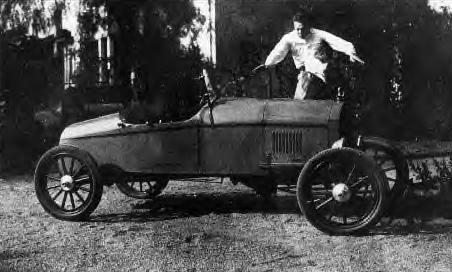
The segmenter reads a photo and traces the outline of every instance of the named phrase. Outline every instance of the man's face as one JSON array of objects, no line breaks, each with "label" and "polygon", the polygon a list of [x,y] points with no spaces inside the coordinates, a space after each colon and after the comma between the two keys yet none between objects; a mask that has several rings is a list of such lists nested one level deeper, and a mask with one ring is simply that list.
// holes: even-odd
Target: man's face
[{"label": "man's face", "polygon": [[306,35],[307,31],[307,27],[301,22],[295,21],[293,22],[294,26],[294,29],[299,37],[302,38]]}]

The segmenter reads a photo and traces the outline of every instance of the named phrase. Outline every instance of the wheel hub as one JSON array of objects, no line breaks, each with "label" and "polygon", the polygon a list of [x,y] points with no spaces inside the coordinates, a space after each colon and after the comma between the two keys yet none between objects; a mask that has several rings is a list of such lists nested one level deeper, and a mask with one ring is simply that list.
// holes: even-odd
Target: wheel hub
[{"label": "wheel hub", "polygon": [[66,191],[70,191],[73,190],[74,186],[74,182],[73,178],[69,175],[65,175],[61,177],[60,182],[62,190]]},{"label": "wheel hub", "polygon": [[332,193],[334,199],[339,202],[347,202],[351,197],[352,193],[347,185],[343,183],[338,183],[340,184],[336,184],[333,188]]}]

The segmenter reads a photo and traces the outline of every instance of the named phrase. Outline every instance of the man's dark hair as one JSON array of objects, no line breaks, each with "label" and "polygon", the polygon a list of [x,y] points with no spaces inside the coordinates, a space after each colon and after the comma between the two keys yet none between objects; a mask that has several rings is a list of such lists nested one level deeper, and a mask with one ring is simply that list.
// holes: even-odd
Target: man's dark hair
[{"label": "man's dark hair", "polygon": [[298,12],[293,16],[292,20],[295,22],[304,22],[305,20],[305,16],[303,15],[306,15],[300,12]]},{"label": "man's dark hair", "polygon": [[295,14],[292,19],[293,22],[299,22],[308,25],[312,25],[313,23],[313,18],[310,12],[304,11],[300,11]]}]

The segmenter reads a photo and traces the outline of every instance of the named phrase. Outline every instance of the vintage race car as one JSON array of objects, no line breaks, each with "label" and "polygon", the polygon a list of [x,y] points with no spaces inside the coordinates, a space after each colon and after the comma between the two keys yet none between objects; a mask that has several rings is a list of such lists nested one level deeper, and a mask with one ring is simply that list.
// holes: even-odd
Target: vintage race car
[{"label": "vintage race car", "polygon": [[184,121],[161,123],[125,124],[117,113],[73,124],[65,128],[60,137],[59,145],[46,152],[39,161],[35,173],[35,186],[38,199],[46,211],[57,218],[65,220],[82,220],[89,216],[96,208],[100,202],[104,186],[116,183],[120,190],[130,196],[140,198],[154,197],[163,191],[169,180],[196,177],[229,177],[233,183],[240,182],[255,189],[260,194],[266,197],[274,195],[279,184],[297,185],[297,197],[300,208],[309,221],[322,231],[334,234],[346,234],[355,232],[372,225],[380,218],[393,195],[400,193],[404,185],[402,181],[407,174],[406,164],[397,150],[389,143],[381,139],[360,137],[352,148],[344,146],[341,136],[344,108],[342,102],[283,99],[226,98],[210,99],[194,116]]}]

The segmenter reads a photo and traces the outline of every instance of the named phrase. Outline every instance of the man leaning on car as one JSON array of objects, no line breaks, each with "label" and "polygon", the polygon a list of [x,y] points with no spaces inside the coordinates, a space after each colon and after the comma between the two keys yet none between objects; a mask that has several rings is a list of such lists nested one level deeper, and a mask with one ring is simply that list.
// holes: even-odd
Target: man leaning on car
[{"label": "man leaning on car", "polygon": [[294,99],[321,99],[322,93],[326,86],[326,80],[325,71],[328,65],[325,55],[325,47],[342,53],[349,56],[351,62],[365,63],[356,55],[355,49],[353,44],[345,40],[330,33],[312,27],[312,18],[306,13],[297,13],[293,18],[293,22],[294,30],[284,35],[267,57],[265,63],[266,68],[274,66],[283,60],[290,51],[297,70],[299,70],[298,81],[295,92]]}]

